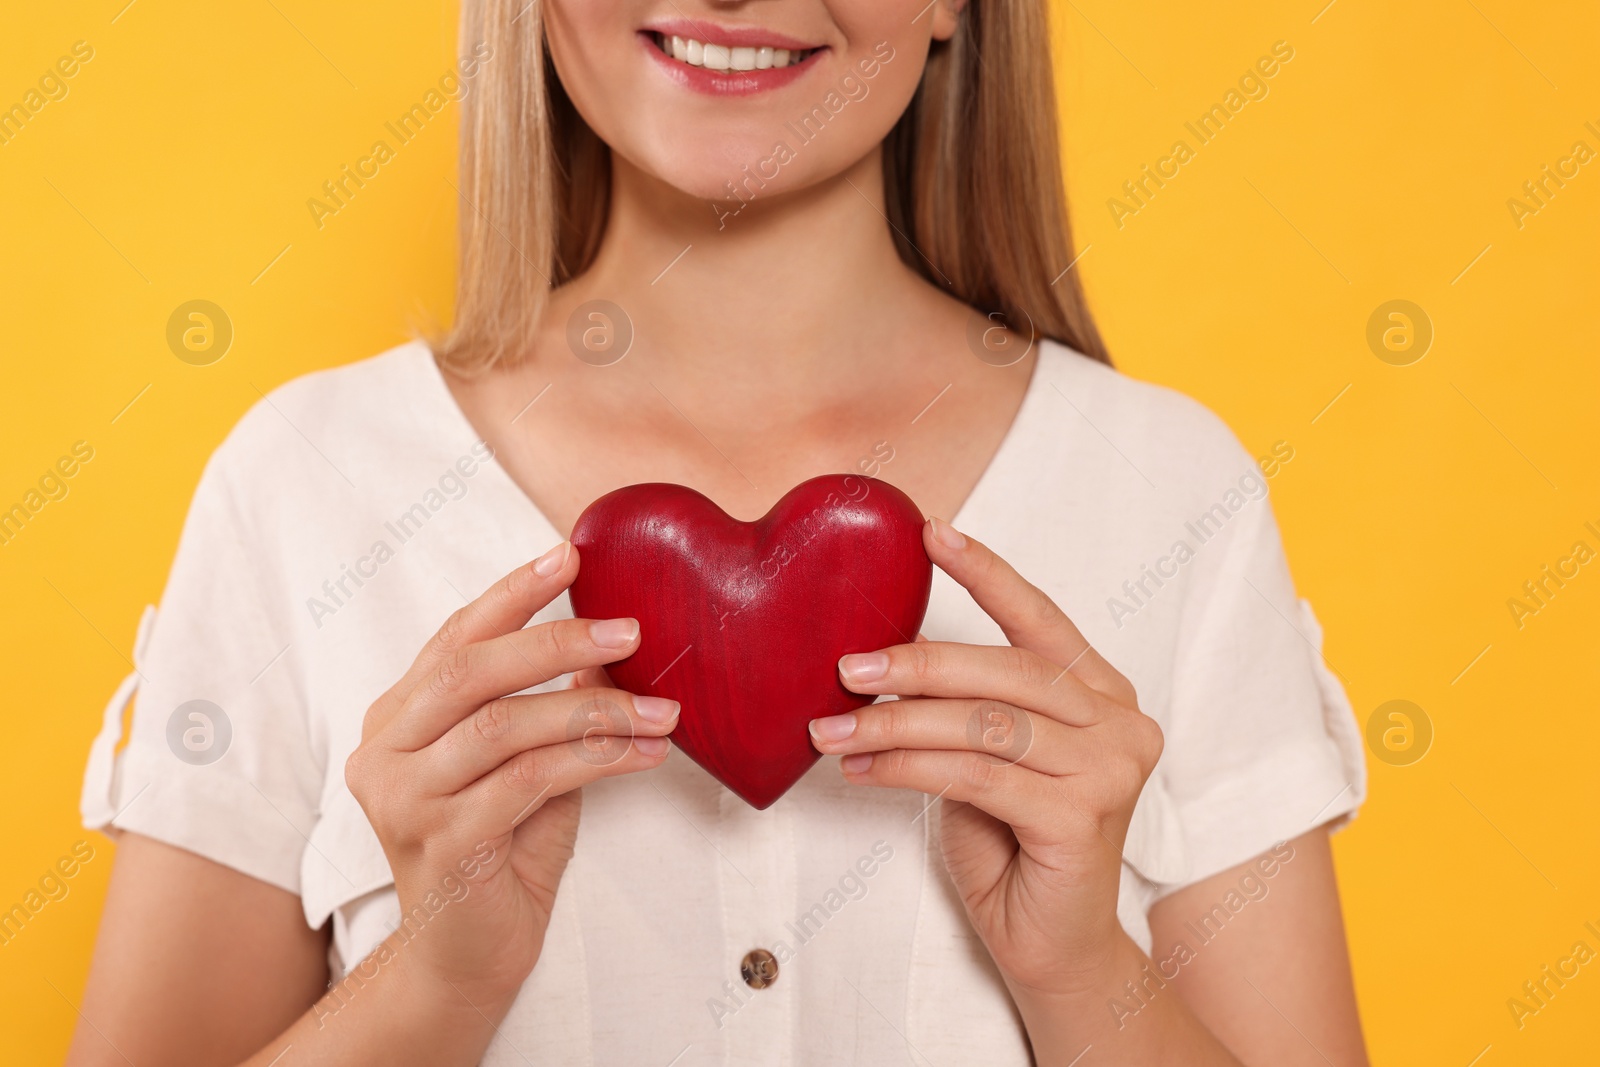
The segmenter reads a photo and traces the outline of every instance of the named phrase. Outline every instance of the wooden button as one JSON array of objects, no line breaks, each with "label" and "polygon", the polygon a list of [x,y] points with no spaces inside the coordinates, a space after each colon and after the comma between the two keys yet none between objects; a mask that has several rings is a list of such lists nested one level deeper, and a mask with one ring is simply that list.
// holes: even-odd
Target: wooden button
[{"label": "wooden button", "polygon": [[765,949],[757,948],[748,952],[741,962],[740,969],[741,975],[746,984],[755,989],[763,989],[769,987],[777,980],[779,969],[778,962],[772,953]]}]

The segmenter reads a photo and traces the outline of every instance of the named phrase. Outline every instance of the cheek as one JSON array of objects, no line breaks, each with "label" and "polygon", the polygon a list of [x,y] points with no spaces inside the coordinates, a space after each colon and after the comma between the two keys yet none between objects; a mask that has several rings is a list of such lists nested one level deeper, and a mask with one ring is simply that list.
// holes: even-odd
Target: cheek
[{"label": "cheek", "polygon": [[627,114],[627,101],[641,92],[636,51],[635,27],[638,20],[630,9],[636,5],[619,0],[542,0],[544,28],[554,68],[572,103],[593,129],[609,142],[618,117]]},{"label": "cheek", "polygon": [[796,161],[785,169],[793,188],[839,175],[875,148],[899,121],[922,79],[929,48],[929,17],[915,18],[926,5],[926,0],[904,3],[899,0],[830,0],[828,7],[848,43],[846,51],[830,57],[828,69],[806,83],[798,113],[831,104],[838,112],[832,115],[825,135],[800,144],[797,137],[785,138],[796,145]]},{"label": "cheek", "polygon": [[619,43],[627,36],[627,21],[621,4],[607,0],[588,3],[581,0],[543,0],[543,26],[549,50],[563,83],[574,98],[591,95],[593,90],[604,90],[604,84],[596,75],[614,62]]}]

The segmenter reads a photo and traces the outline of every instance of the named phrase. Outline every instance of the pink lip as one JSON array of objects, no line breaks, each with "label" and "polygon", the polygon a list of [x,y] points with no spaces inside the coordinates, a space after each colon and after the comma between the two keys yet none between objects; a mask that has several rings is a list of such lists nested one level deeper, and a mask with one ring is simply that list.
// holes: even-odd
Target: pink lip
[{"label": "pink lip", "polygon": [[[663,32],[677,36],[691,36],[706,42],[705,30],[712,28],[702,26],[687,34],[681,28],[675,33],[657,30],[642,31],[637,35],[641,45],[670,79],[691,90],[715,96],[746,96],[777,89],[789,85],[809,71],[826,52],[827,48],[820,48],[802,61],[779,69],[719,72],[683,63],[664,53],[656,43],[653,32]],[[750,31],[752,42],[759,36],[760,44],[729,44],[728,47],[789,47],[793,50],[805,49],[804,44],[786,45],[771,42],[793,40],[761,31]],[[721,44],[735,37],[731,34],[714,35],[708,43]],[[690,25],[673,23],[682,27]]]},{"label": "pink lip", "polygon": [[654,22],[642,28],[646,32],[660,33],[668,37],[676,36],[729,47],[768,47],[802,51],[820,46],[762,28],[755,27],[723,26],[703,20],[680,18]]}]

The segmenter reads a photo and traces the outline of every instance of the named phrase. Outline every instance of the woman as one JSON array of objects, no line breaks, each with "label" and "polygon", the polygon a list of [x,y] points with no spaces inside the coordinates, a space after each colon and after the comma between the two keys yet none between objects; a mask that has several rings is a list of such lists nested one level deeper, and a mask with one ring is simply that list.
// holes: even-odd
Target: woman
[{"label": "woman", "polygon": [[[1070,267],[1042,4],[1010,0],[805,0],[765,5],[704,0],[478,0],[466,4],[460,278],[457,319],[448,336],[290,383],[246,415],[202,477],[161,608],[138,642],[139,698],[126,748],[116,755],[123,699],[114,701],[87,775],[85,820],[120,830],[118,856],[72,1063],[752,1063],[1365,1063],[1326,834],[1364,795],[1359,743],[1342,693],[1320,662],[1314,618],[1293,593],[1257,463],[1197,404],[1111,371]],[[668,745],[679,707],[612,689],[603,669],[639,644],[634,619],[573,620],[564,593],[584,562],[563,538],[587,503],[619,485],[658,480],[697,487],[737,518],[755,518],[800,480],[843,468],[892,481],[930,515],[923,542],[938,570],[923,641],[844,658],[839,678],[857,693],[901,697],[811,724],[821,762],[770,810],[751,810]],[[619,710],[597,736],[581,737],[595,700]]]}]

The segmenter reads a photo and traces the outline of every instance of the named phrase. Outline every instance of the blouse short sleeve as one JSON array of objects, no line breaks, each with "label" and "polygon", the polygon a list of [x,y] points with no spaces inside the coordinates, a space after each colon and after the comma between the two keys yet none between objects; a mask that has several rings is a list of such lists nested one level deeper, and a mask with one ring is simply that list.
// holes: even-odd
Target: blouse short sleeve
[{"label": "blouse short sleeve", "polygon": [[[209,858],[291,892],[299,893],[302,854],[316,817],[323,778],[307,725],[306,702],[296,685],[285,605],[263,594],[272,581],[270,562],[254,546],[249,525],[241,518],[231,464],[240,430],[210,458],[194,495],[159,610],[147,609],[135,650],[135,669],[107,707],[101,732],[92,746],[81,803],[86,827],[131,830]],[[135,704],[125,745],[121,744],[126,702]]]},{"label": "blouse short sleeve", "polygon": [[[1366,795],[1366,772],[1358,729],[1340,680],[1322,657],[1322,633],[1309,604],[1296,595],[1268,497],[1245,501],[1237,513],[1196,549],[1196,573],[1180,619],[1160,778],[1186,837],[1189,859],[1184,885],[1228,869],[1320,825],[1348,822]],[[1240,469],[1255,470],[1240,448]]]}]

